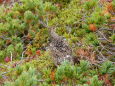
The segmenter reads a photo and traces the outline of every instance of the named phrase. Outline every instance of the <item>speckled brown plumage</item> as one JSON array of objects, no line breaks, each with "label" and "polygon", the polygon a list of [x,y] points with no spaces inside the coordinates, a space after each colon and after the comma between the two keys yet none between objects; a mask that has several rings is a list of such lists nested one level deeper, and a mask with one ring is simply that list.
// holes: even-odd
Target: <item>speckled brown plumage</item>
[{"label": "speckled brown plumage", "polygon": [[54,62],[56,66],[60,64],[65,60],[66,60],[72,63],[73,64],[72,50],[71,49],[68,44],[66,40],[62,39],[64,38],[60,36],[56,33],[54,28],[49,28],[50,38],[51,38],[50,49],[52,56],[54,60]]}]

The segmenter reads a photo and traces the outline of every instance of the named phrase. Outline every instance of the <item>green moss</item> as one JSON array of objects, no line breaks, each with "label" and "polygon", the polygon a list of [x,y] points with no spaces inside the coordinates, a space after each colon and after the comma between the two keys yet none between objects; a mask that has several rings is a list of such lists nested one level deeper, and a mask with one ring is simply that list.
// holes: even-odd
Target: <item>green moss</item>
[{"label": "green moss", "polygon": [[84,42],[87,46],[87,44],[90,45],[99,46],[99,41],[97,36],[93,33],[89,33],[89,35],[88,33],[84,39]]},{"label": "green moss", "polygon": [[[21,57],[21,55],[25,46],[25,49],[30,42],[34,44],[31,46],[39,48],[46,46],[48,42],[48,37],[49,37],[47,29],[43,29],[44,27],[39,24],[39,19],[45,22],[47,17],[48,18],[50,19],[51,15],[52,17],[53,18],[58,10],[56,6],[55,6],[50,2],[44,2],[41,0],[21,0],[21,5],[20,5],[17,3],[15,3],[13,7],[11,9],[6,6],[7,7],[0,7],[0,12],[1,12],[5,15],[0,15],[0,36],[3,36],[2,40],[0,42],[0,50],[1,48],[3,52],[6,52],[5,56],[9,56],[10,55],[10,51],[13,53],[13,57],[18,58],[16,57]],[[12,42],[6,43],[4,43],[6,40],[7,39]],[[34,51],[33,49],[32,53]],[[2,57],[3,59],[3,56]]]},{"label": "green moss", "polygon": [[84,8],[87,10],[94,9],[92,8],[96,7],[98,1],[96,0],[90,0],[92,1],[88,0],[90,1],[86,1],[84,5]]},{"label": "green moss", "polygon": [[41,29],[35,36],[35,40],[33,45],[38,48],[43,47],[45,47],[47,45],[49,37],[48,30],[49,29],[43,28],[45,29]]}]

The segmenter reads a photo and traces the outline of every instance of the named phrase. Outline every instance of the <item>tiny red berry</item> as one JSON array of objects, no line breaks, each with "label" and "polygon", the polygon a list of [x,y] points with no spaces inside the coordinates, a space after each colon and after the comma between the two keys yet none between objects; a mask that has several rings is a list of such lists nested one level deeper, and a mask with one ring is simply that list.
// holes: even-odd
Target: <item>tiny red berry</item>
[{"label": "tiny red berry", "polygon": [[12,60],[8,57],[7,57],[3,60],[6,62],[10,62]]}]

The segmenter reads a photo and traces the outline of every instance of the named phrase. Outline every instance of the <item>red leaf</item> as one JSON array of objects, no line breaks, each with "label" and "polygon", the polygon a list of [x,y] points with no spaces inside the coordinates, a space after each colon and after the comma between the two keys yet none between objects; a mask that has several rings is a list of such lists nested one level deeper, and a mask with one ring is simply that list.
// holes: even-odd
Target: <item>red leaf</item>
[{"label": "red leaf", "polygon": [[40,50],[37,50],[36,53],[36,55],[40,56]]},{"label": "red leaf", "polygon": [[95,24],[91,24],[90,23],[89,28],[91,31],[96,31],[97,29],[96,25]]},{"label": "red leaf", "polygon": [[105,85],[110,86],[112,86],[111,81],[109,79],[109,75],[107,74],[103,75],[101,75],[99,76],[99,80],[103,80]]}]

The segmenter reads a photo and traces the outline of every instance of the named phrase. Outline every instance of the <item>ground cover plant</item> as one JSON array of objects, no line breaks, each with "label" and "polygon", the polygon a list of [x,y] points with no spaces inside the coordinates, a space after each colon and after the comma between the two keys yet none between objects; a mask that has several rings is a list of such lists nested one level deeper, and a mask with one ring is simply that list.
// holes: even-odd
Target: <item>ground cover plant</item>
[{"label": "ground cover plant", "polygon": [[[115,0],[0,0],[0,86],[114,86],[115,84],[115,26]],[[50,30],[51,27],[56,28],[54,31],[56,36],[62,37],[68,44],[71,49],[73,59],[72,59],[74,63],[72,65],[69,61],[65,60],[59,65],[55,65],[55,61],[53,55],[52,57],[50,48],[52,40]],[[58,45],[62,46],[60,43]]]}]

